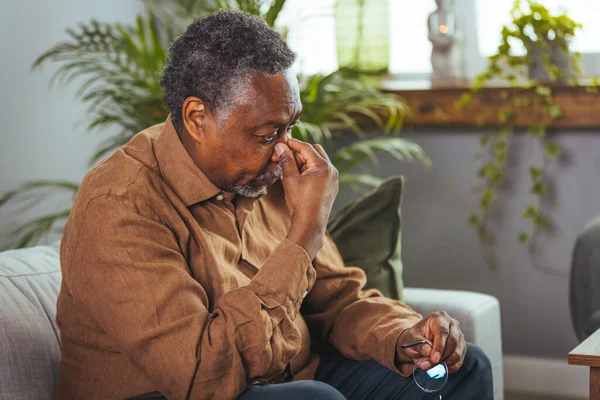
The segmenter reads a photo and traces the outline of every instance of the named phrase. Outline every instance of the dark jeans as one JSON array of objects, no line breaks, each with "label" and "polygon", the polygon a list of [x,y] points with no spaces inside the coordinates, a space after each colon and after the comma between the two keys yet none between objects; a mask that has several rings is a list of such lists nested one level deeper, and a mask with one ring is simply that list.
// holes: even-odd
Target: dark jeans
[{"label": "dark jeans", "polygon": [[[426,394],[417,386],[411,377],[407,378],[391,371],[374,361],[355,361],[344,357],[334,351],[328,350],[322,354],[319,366],[314,381],[299,381],[279,384],[250,387],[238,397],[238,400],[344,400],[376,400],[399,399],[403,400],[436,399],[440,397]],[[478,346],[468,343],[466,356],[463,365],[459,371],[449,376],[448,382],[439,393],[443,399],[478,400],[493,400],[492,371],[490,361]]]}]

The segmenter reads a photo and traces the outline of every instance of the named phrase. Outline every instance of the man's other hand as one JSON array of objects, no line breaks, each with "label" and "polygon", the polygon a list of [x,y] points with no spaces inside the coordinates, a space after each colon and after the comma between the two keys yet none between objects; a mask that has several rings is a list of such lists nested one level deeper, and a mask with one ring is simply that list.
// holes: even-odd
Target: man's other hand
[{"label": "man's other hand", "polygon": [[[421,320],[401,334],[397,343],[396,356],[401,371],[405,376],[412,373],[413,365],[418,363],[420,368],[426,370],[444,360],[450,373],[456,373],[462,365],[467,349],[464,336],[459,327],[458,321],[452,318],[445,311],[438,311]],[[426,343],[407,348],[401,346],[419,342],[424,340],[428,341]]]}]

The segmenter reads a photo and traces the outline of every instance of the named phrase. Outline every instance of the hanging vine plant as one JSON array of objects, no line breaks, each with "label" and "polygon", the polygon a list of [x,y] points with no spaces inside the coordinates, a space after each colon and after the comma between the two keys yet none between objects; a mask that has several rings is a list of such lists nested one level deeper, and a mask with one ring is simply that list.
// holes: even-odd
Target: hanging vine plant
[{"label": "hanging vine plant", "polygon": [[[476,229],[487,263],[494,268],[497,264],[493,246],[494,238],[492,214],[498,202],[498,195],[505,181],[517,114],[520,109],[526,109],[531,120],[536,122],[527,127],[527,134],[536,140],[544,151],[542,163],[529,165],[530,191],[533,199],[523,211],[522,217],[531,223],[531,230],[518,232],[517,239],[527,247],[535,268],[551,273],[555,271],[542,267],[536,258],[536,249],[540,233],[550,226],[552,219],[546,203],[550,177],[549,170],[561,152],[561,145],[549,136],[547,128],[551,121],[561,118],[564,110],[555,102],[552,92],[554,86],[578,85],[582,75],[581,54],[569,52],[569,44],[581,26],[563,12],[554,16],[544,5],[532,0],[516,0],[511,12],[512,22],[502,28],[501,41],[496,54],[489,57],[488,67],[474,81],[469,92],[465,93],[457,104],[458,108],[466,107],[471,101],[473,96],[484,87],[499,81],[510,86],[505,90],[497,91],[500,101],[508,105],[496,113],[488,115],[481,122],[482,126],[493,126],[480,139],[481,150],[478,154],[477,184],[478,209],[469,216],[469,223]],[[526,55],[516,55],[520,47],[526,49]],[[597,87],[597,80],[592,83]]]}]

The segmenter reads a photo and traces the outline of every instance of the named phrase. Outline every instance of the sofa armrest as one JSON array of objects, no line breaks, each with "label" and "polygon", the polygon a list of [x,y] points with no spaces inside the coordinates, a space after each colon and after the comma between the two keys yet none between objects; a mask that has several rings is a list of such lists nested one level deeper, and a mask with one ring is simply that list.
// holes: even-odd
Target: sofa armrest
[{"label": "sofa armrest", "polygon": [[490,295],[466,291],[414,288],[405,288],[403,301],[425,317],[438,310],[443,310],[458,321],[467,341],[480,346],[489,358],[492,364],[494,387],[494,399],[499,400],[503,399],[503,375],[500,306],[498,300]]}]

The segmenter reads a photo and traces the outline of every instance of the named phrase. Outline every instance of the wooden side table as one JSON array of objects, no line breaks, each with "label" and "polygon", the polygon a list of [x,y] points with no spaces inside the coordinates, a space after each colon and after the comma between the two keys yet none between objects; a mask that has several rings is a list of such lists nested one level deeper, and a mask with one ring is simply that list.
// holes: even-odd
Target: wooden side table
[{"label": "wooden side table", "polygon": [[590,367],[590,400],[600,400],[600,329],[599,329],[569,353],[568,358],[568,364],[575,365],[586,366]]}]

